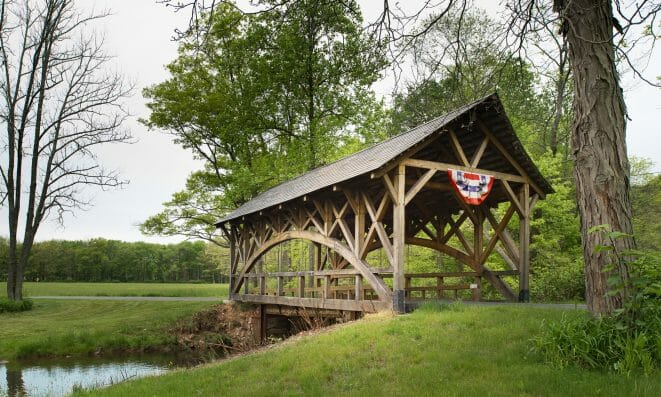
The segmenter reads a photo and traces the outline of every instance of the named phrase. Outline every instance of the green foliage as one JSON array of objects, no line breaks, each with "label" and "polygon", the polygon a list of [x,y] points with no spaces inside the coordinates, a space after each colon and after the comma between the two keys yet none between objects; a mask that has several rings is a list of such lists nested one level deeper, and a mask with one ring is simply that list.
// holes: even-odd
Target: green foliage
[{"label": "green foliage", "polygon": [[192,32],[181,40],[178,58],[168,66],[171,77],[166,81],[144,90],[151,113],[145,123],[151,127],[164,129],[175,136],[175,141],[205,162],[204,169],[192,174],[185,189],[173,195],[162,212],[148,219],[141,227],[144,233],[195,236],[213,240],[214,223],[227,212],[275,184],[333,160],[374,140],[383,129],[379,127],[383,107],[369,90],[385,63],[379,45],[371,41],[362,30],[362,16],[354,0],[346,2],[262,2],[270,11],[253,14],[242,14],[229,2],[222,2],[203,18],[208,31]]},{"label": "green foliage", "polygon": [[641,183],[632,185],[631,190],[631,194],[633,217],[633,224],[635,235],[636,243],[639,249],[661,252],[661,175],[652,176],[649,172],[649,167],[639,170],[638,176],[634,177]]},{"label": "green foliage", "polygon": [[11,300],[4,297],[0,297],[0,313],[11,313],[27,311],[31,310],[33,306],[33,301],[29,299],[25,299],[17,301]]},{"label": "green foliage", "polygon": [[[156,297],[209,297],[224,298],[228,296],[228,284],[214,284],[202,283],[198,284],[186,283],[139,283],[67,282],[25,282],[24,291],[26,296],[101,296]],[[0,282],[0,289],[6,288],[6,283]]]},{"label": "green foliage", "polygon": [[[188,241],[176,244],[167,245],[138,242],[125,242],[98,238],[85,241],[74,241],[54,240],[35,243],[31,251],[24,279],[31,281],[146,282],[190,282],[194,281],[215,282],[227,282],[228,250],[210,243]],[[0,239],[0,251],[6,248],[6,240]],[[209,245],[215,246],[214,255],[209,255]],[[1,268],[0,280],[3,274]]]},{"label": "green foliage", "polygon": [[531,222],[532,235],[530,247],[531,253],[531,295],[535,301],[553,301],[582,300],[585,292],[581,241],[580,236],[580,225],[575,200],[575,191],[570,177],[566,176],[564,169],[564,163],[560,157],[547,153],[537,157],[536,163],[542,174],[552,182],[555,192],[537,203],[533,215]]},{"label": "green foliage", "polygon": [[575,366],[594,369],[608,369],[628,373],[639,369],[646,373],[651,373],[659,363],[658,352],[654,351],[660,341],[652,339],[645,333],[641,333],[629,336],[625,331],[619,329],[617,321],[612,318],[592,318],[590,319],[564,319],[558,322],[544,324],[543,335],[533,339],[534,350],[542,354],[547,361],[560,368]]},{"label": "green foliage", "polygon": [[[609,252],[611,257],[611,264],[604,270],[609,273],[609,294],[624,296],[623,307],[616,310],[612,316],[574,320],[565,320],[545,325],[544,335],[534,339],[534,348],[543,354],[548,361],[560,367],[575,365],[584,367],[614,370],[628,375],[638,370],[648,374],[661,367],[661,257],[658,253],[630,252],[618,252],[614,241],[629,235],[616,231],[610,231],[607,225],[601,225],[590,229],[591,234],[597,232],[605,235],[612,243],[607,246],[598,246],[597,250]],[[626,262],[629,273],[625,279],[615,269],[621,268],[622,262]]]}]

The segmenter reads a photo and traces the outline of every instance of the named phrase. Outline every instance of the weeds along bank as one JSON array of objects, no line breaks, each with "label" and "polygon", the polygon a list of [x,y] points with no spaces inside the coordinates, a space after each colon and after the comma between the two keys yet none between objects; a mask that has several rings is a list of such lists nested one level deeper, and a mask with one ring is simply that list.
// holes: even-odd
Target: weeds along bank
[{"label": "weeds along bank", "polygon": [[515,306],[485,307],[448,305],[424,307],[411,314],[393,317],[387,314],[370,315],[363,319],[325,332],[293,338],[269,349],[192,369],[180,370],[162,376],[138,380],[99,390],[79,391],[74,395],[124,396],[237,395],[487,395],[496,396],[527,395],[555,395],[654,396],[661,387],[661,378],[658,371],[646,376],[638,373],[626,376],[611,372],[590,370],[574,367],[559,368],[545,364],[542,357],[531,351],[531,338],[540,335],[542,322],[557,322],[563,318],[578,319],[588,316],[585,312]]},{"label": "weeds along bank", "polygon": [[[259,310],[255,306],[236,304],[215,304],[207,302],[67,300],[45,300],[39,299],[34,301],[34,309],[28,312],[0,314],[0,361],[10,361],[40,357],[133,354],[149,352],[167,352],[187,355],[191,361],[208,361],[231,354],[244,353],[262,345]],[[289,332],[280,336],[284,338],[297,331],[294,327],[286,327]]]}]

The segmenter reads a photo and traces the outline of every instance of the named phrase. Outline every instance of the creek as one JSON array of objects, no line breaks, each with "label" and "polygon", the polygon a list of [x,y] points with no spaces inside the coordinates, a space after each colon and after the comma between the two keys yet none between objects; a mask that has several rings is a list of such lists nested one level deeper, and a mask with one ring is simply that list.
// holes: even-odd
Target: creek
[{"label": "creek", "polygon": [[141,355],[133,357],[104,357],[66,358],[35,360],[14,362],[0,362],[0,396],[53,397],[65,396],[71,394],[74,389],[81,388],[89,389],[103,387],[131,379],[161,374],[175,368],[192,365],[190,361],[185,360],[177,356],[149,355]]}]

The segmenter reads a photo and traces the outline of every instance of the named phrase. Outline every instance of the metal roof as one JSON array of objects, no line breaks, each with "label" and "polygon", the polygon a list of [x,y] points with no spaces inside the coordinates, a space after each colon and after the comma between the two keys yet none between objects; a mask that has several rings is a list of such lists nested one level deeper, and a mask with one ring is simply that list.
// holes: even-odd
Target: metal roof
[{"label": "metal roof", "polygon": [[[351,179],[378,170],[404,152],[413,147],[469,111],[481,105],[488,103],[494,105],[509,127],[506,135],[521,146],[513,132],[496,93],[484,97],[396,136],[324,166],[312,170],[295,178],[275,186],[247,202],[229,214],[217,223],[218,226],[231,220],[269,208]],[[539,173],[525,151],[517,150],[516,157],[526,169],[532,168],[531,176],[547,191],[552,193],[552,189]]]}]

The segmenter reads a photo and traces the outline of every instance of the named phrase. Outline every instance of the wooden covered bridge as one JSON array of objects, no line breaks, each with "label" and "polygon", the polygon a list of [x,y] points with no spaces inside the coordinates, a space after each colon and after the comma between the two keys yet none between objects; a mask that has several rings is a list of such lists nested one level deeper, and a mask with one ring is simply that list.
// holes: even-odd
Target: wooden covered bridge
[{"label": "wooden covered bridge", "polygon": [[[218,223],[230,244],[230,299],[257,304],[364,312],[386,309],[404,312],[407,306],[420,300],[458,297],[458,292],[478,300],[481,289],[490,285],[489,290],[507,300],[528,301],[530,218],[535,202],[553,191],[524,150],[507,117],[497,94],[492,94],[385,141],[274,187],[241,206]],[[452,271],[414,272],[407,269],[407,245],[424,247],[439,252],[457,265]],[[486,267],[489,255],[498,253],[498,269]],[[291,260],[297,254],[306,259],[304,265],[295,267]],[[477,199],[466,197],[471,189],[483,191]],[[483,178],[471,186],[470,178]],[[518,294],[511,288],[518,285]]]}]

